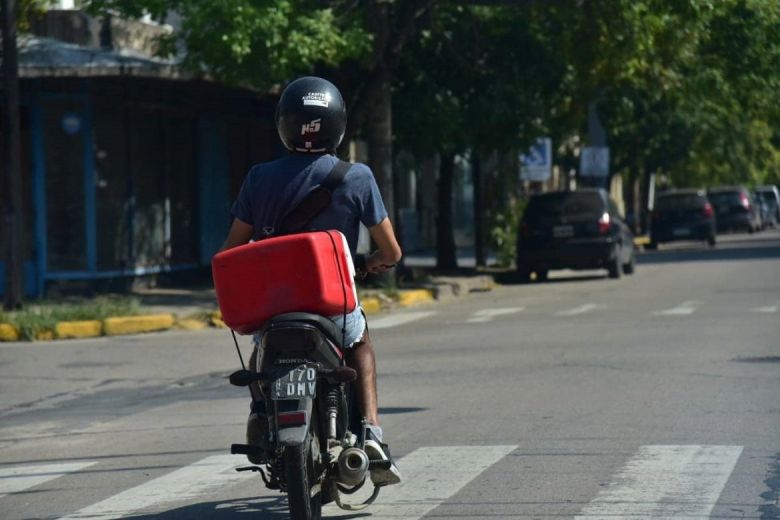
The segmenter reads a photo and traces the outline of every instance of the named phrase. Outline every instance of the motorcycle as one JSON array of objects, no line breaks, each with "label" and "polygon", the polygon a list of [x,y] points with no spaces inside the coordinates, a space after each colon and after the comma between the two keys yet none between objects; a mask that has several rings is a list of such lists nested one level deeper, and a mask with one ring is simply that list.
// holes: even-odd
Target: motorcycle
[{"label": "motorcycle", "polygon": [[233,444],[230,453],[247,455],[261,464],[237,468],[237,470],[259,472],[267,488],[287,493],[290,515],[293,520],[312,520],[321,518],[322,506],[332,501],[347,511],[361,510],[375,501],[381,488],[375,486],[369,498],[361,503],[353,504],[344,501],[344,497],[355,493],[370,481],[370,470],[376,468],[389,469],[390,461],[370,460],[365,450],[366,425],[359,412],[352,383],[357,375],[355,370],[347,366],[341,345],[342,331],[328,318],[314,314],[297,312],[278,315],[271,319],[259,334],[260,352],[255,367],[243,368],[229,376],[230,383],[236,386],[259,388],[260,400],[255,396],[256,411],[268,421],[265,438],[261,445]]}]

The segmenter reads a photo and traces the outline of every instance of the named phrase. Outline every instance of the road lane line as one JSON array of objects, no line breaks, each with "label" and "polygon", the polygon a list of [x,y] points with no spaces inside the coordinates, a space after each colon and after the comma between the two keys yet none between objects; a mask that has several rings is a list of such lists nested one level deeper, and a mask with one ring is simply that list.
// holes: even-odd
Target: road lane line
[{"label": "road lane line", "polygon": [[432,316],[437,313],[434,311],[420,311],[418,312],[412,312],[400,313],[391,315],[377,319],[369,319],[368,324],[369,330],[389,328],[405,324]]},{"label": "road lane line", "polygon": [[50,464],[41,464],[0,468],[0,498],[6,495],[20,492],[68,474],[88,467],[97,463],[94,461],[85,461],[81,462],[77,462]]},{"label": "road lane line", "polygon": [[575,520],[628,520],[662,518],[680,518],[702,520],[707,520],[742,452],[743,446],[708,446],[694,445],[662,446],[642,446],[637,453],[616,476],[615,480],[575,516]]},{"label": "road lane line", "polygon": [[583,314],[594,310],[607,308],[605,305],[589,303],[567,310],[558,312],[554,315],[559,316],[573,316]]},{"label": "road lane line", "polygon": [[762,313],[775,313],[779,310],[777,305],[773,305],[771,306],[766,306],[753,308],[752,307],[751,312]]},{"label": "road lane line", "polygon": [[[376,502],[366,510],[372,520],[417,520],[439,506],[491,466],[516,449],[516,446],[448,446],[444,447],[421,447],[397,461],[403,478],[400,484],[386,487],[382,489]],[[354,519],[354,514],[343,511],[334,505],[328,505],[322,510],[328,517],[339,518],[339,513]],[[352,502],[351,497],[345,497],[345,501]]]},{"label": "road lane line", "polygon": [[467,321],[467,323],[480,323],[489,322],[499,316],[522,312],[526,307],[511,307],[509,308],[484,309],[476,312]]},{"label": "road lane line", "polygon": [[206,494],[222,487],[246,481],[254,475],[236,472],[235,468],[245,464],[244,458],[233,455],[216,455],[211,456],[135,487],[126,490],[62,518],[60,520],[82,519],[99,520],[110,520],[124,518],[148,508],[162,506],[166,504],[196,500]]},{"label": "road lane line", "polygon": [[697,305],[701,302],[695,301],[686,301],[675,307],[668,309],[660,311],[656,311],[652,314],[662,316],[673,316],[688,315],[692,314],[696,311]]}]

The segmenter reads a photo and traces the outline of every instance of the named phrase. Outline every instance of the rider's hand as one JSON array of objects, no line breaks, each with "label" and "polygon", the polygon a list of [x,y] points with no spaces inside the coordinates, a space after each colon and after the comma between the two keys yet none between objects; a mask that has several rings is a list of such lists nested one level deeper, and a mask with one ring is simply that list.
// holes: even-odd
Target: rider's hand
[{"label": "rider's hand", "polygon": [[374,274],[384,272],[396,266],[393,264],[389,264],[385,263],[386,261],[382,256],[378,250],[370,255],[366,259],[366,272]]}]

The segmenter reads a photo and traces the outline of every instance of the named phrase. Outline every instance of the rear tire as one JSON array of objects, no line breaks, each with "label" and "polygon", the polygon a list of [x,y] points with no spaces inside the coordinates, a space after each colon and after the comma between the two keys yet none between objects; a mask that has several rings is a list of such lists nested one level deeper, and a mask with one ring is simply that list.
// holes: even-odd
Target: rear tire
[{"label": "rear tire", "polygon": [[620,249],[616,247],[613,253],[613,257],[609,260],[607,266],[610,279],[620,279],[622,271],[622,267],[620,259]]},{"label": "rear tire", "polygon": [[322,498],[322,491],[317,491],[312,497],[312,487],[316,484],[316,480],[319,470],[316,460],[319,456],[319,443],[314,432],[311,428],[304,443],[298,446],[288,446],[284,452],[284,462],[287,487],[288,502],[291,520],[321,520]]},{"label": "rear tire", "polygon": [[530,282],[531,272],[530,268],[520,265],[517,268],[517,275],[519,282],[524,284]]},{"label": "rear tire", "polygon": [[623,265],[623,273],[626,274],[631,275],[635,273],[635,269],[636,261],[635,254],[636,253],[632,252],[629,262]]}]

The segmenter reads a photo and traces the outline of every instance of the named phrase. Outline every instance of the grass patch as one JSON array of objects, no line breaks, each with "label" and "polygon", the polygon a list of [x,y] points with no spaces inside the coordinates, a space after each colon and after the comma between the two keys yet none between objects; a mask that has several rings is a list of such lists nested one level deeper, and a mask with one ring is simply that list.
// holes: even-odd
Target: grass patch
[{"label": "grass patch", "polygon": [[7,312],[0,311],[0,323],[8,323],[18,328],[20,332],[21,339],[33,340],[42,335],[53,332],[57,323],[63,321],[102,320],[109,317],[139,315],[140,311],[140,301],[136,298],[121,296],[101,296],[96,298],[54,302],[50,301],[42,301],[27,305],[22,310]]}]

